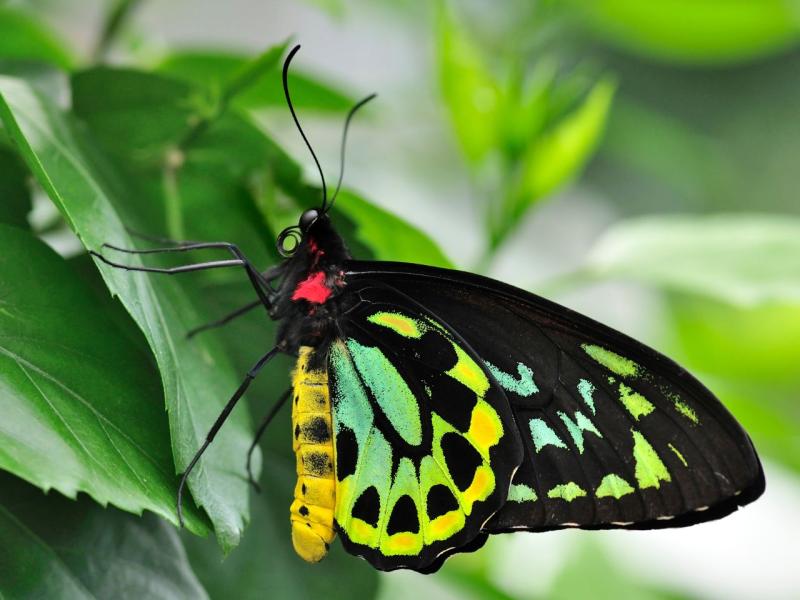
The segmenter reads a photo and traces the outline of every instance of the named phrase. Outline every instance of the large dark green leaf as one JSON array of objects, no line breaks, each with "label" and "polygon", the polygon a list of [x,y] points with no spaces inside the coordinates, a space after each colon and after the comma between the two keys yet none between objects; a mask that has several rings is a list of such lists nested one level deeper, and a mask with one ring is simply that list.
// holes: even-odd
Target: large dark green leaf
[{"label": "large dark green leaf", "polygon": [[[110,297],[104,302],[87,292],[73,270],[54,252],[31,235],[16,228],[0,225],[0,295],[2,302],[0,313],[0,413],[4,414],[0,434],[0,466],[45,490],[53,488],[72,498],[81,490],[102,504],[108,503],[137,514],[147,509],[174,521],[177,484],[171,455],[168,425],[161,400],[163,393],[150,354],[128,340],[130,334],[113,318]],[[190,526],[197,531],[206,531],[198,512],[189,510]]]},{"label": "large dark green leaf", "polygon": [[27,181],[28,173],[19,157],[8,149],[0,146],[0,222],[24,228],[28,228],[27,216],[31,209],[31,201]]},{"label": "large dark green leaf", "polygon": [[[238,382],[224,354],[211,335],[188,343],[184,332],[202,320],[179,286],[169,278],[130,273],[99,265],[103,277],[112,293],[118,296],[145,334],[158,363],[166,398],[175,463],[180,472],[185,468],[226,400],[236,388]],[[98,152],[90,138],[79,131],[68,118],[22,81],[0,77],[0,117],[21,151],[34,175],[87,247],[99,250],[104,242],[132,248],[134,243],[124,227],[120,207],[136,207],[135,202],[126,193],[124,183],[112,179],[114,174],[110,168],[99,170],[94,159]],[[247,492],[242,460],[250,439],[247,414],[236,410],[188,481],[194,498],[208,512],[223,547],[229,548],[237,543],[247,517]],[[140,231],[143,224],[128,212],[125,223]]]},{"label": "large dark green leaf", "polygon": [[291,447],[291,429],[286,409],[267,433],[269,451],[265,451],[265,462],[261,482],[263,492],[253,501],[253,521],[240,546],[222,563],[219,550],[207,541],[195,538],[185,540],[192,565],[211,596],[220,600],[231,598],[255,600],[268,597],[284,600],[302,600],[321,597],[331,600],[356,598],[367,600],[375,596],[378,582],[378,574],[364,561],[345,553],[338,541],[334,541],[329,555],[320,563],[313,565],[307,564],[295,554],[292,547],[289,517],[289,507],[296,479],[294,458],[289,451]]},{"label": "large dark green leaf", "polygon": [[208,597],[188,564],[185,552],[175,531],[162,521],[150,514],[137,518],[112,509],[104,510],[82,495],[77,502],[70,501],[55,493],[46,495],[10,475],[0,473],[0,540],[0,596],[10,600],[36,598],[90,600],[103,598],[170,600],[177,598],[189,598],[201,600]]},{"label": "large dark green leaf", "polygon": [[[169,55],[156,67],[156,71],[202,86],[217,90],[221,89],[231,81],[234,76],[251,59],[245,55],[227,51],[205,50],[184,50]],[[289,78],[293,104],[299,109],[340,112],[348,110],[355,102],[350,96],[332,86],[293,68]],[[286,103],[282,86],[280,72],[277,64],[273,70],[265,72],[251,88],[243,92],[236,101],[240,106],[248,108],[285,107]]]}]

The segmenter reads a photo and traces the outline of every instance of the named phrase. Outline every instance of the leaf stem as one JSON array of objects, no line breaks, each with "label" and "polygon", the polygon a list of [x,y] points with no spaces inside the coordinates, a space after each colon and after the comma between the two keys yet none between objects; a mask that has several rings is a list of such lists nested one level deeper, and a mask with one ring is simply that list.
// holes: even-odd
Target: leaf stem
[{"label": "leaf stem", "polygon": [[165,213],[168,236],[174,240],[186,240],[182,209],[182,202],[178,180],[178,173],[183,164],[184,158],[183,150],[174,148],[167,153],[162,172],[162,187],[165,203]]},{"label": "leaf stem", "polygon": [[92,54],[92,62],[99,63],[104,59],[109,49],[116,40],[119,33],[132,14],[138,7],[143,0],[118,0],[107,14],[106,14],[98,41]]}]

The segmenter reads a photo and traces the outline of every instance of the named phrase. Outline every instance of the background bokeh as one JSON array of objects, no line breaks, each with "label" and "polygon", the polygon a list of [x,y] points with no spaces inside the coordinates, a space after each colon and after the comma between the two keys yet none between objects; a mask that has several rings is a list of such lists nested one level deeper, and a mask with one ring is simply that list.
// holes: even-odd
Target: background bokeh
[{"label": "background bokeh", "polygon": [[[277,68],[262,72],[230,105],[236,116],[278,145],[268,152],[231,116],[161,100],[159,83],[133,76],[144,72],[206,89],[215,100],[231,71],[288,37],[304,46],[296,59],[300,116],[330,180],[335,181],[342,121],[352,99],[379,93],[350,131],[345,183],[349,192],[339,201],[355,246],[376,257],[442,264],[478,271],[559,301],[640,339],[678,360],[715,391],[751,434],[764,461],[768,484],[764,498],[723,520],[682,530],[647,532],[556,532],[495,537],[477,554],[456,556],[436,575],[376,574],[338,550],[320,567],[307,567],[291,554],[287,514],[293,480],[287,414],[266,434],[261,496],[251,496],[252,521],[226,559],[214,540],[181,533],[150,513],[140,520],[111,507],[101,511],[90,497],[134,513],[147,510],[175,519],[130,496],[127,504],[106,490],[37,475],[38,463],[0,460],[0,467],[14,474],[0,479],[0,533],[17,540],[3,514],[40,537],[83,590],[56,586],[53,597],[144,597],[112,566],[102,585],[93,578],[104,563],[93,551],[154,569],[152,597],[330,598],[800,598],[800,512],[800,120],[800,5],[792,0],[761,0],[757,2],[593,0],[421,2],[378,0],[309,0],[305,2],[185,0],[126,2],[36,0],[0,3],[0,71],[27,82],[76,121],[76,129],[97,142],[98,170],[128,190],[118,211],[148,233],[232,239],[265,264],[275,260],[270,241],[314,191],[281,178],[280,148],[302,166],[306,184],[318,185],[317,173],[282,104]],[[6,79],[0,88],[8,103],[0,136],[0,192],[7,200],[0,221],[28,230],[54,247],[103,305],[112,303],[77,236],[87,243],[93,215],[78,220],[68,197],[80,187],[48,187],[9,127],[11,116],[22,122]],[[192,177],[179,180],[183,208],[169,216],[169,179],[146,179],[170,136],[179,141],[189,113],[232,120],[198,151],[185,148]],[[233,325],[214,342],[239,374],[270,344],[272,329],[254,314]],[[180,282],[199,314],[221,315],[247,293],[237,276],[212,273]],[[261,377],[249,399],[255,420],[284,386],[291,363],[284,360]],[[129,316],[114,303],[108,327],[119,327],[143,357],[151,352]],[[9,544],[0,553],[0,592],[13,599],[34,588],[4,586],[13,563]],[[13,210],[14,178],[23,170],[33,209]],[[143,387],[162,404],[157,367],[166,390],[164,363],[158,356]],[[247,415],[239,411],[240,436],[229,447],[239,457],[248,440]],[[181,451],[172,424],[172,452],[180,465],[196,446],[191,439]],[[87,68],[98,62],[129,69],[130,79]],[[0,364],[5,406],[18,411]],[[31,577],[53,567],[44,559],[27,563]],[[407,231],[385,213],[397,215],[416,229]],[[63,557],[77,547],[86,559]],[[58,268],[43,257],[39,268]],[[198,516],[197,532],[209,526]],[[58,530],[68,520],[75,530]]]}]

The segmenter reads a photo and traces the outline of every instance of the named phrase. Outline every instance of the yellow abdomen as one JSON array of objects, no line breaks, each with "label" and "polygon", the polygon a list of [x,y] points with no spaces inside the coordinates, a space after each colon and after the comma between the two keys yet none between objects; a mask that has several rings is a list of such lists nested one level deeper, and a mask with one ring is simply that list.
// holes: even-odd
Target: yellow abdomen
[{"label": "yellow abdomen", "polygon": [[309,359],[313,352],[311,347],[301,347],[293,378],[293,396],[292,411],[293,447],[296,457],[298,478],[290,511],[293,544],[298,556],[309,562],[317,562],[325,556],[335,536],[333,527],[335,499],[334,453],[331,407],[326,367],[315,371],[309,367]]}]

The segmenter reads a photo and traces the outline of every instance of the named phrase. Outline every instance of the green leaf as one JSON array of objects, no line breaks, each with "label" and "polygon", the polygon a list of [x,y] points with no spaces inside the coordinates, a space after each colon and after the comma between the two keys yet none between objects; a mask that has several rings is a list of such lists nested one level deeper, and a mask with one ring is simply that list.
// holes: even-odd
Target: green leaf
[{"label": "green leaf", "polygon": [[265,450],[264,472],[261,479],[262,493],[253,501],[253,522],[249,533],[238,548],[231,553],[223,563],[218,549],[201,539],[193,538],[185,540],[191,563],[212,598],[235,598],[243,600],[256,600],[269,597],[285,600],[304,600],[310,598],[324,598],[328,600],[370,599],[377,595],[378,573],[364,561],[346,553],[336,539],[332,544],[329,555],[321,562],[313,565],[306,563],[296,555],[292,547],[289,508],[293,489],[296,481],[295,460],[291,452],[291,429],[288,425],[288,414],[279,415],[273,430],[267,432],[269,451]]},{"label": "green leaf", "polygon": [[[139,514],[146,509],[177,523],[175,508],[177,481],[173,468],[168,427],[161,402],[162,390],[150,354],[128,341],[128,334],[111,315],[109,298],[104,302],[86,291],[74,272],[59,256],[29,233],[0,224],[0,289],[0,379],[3,426],[0,432],[0,466],[45,490],[54,488],[73,499],[80,490],[89,494],[98,502]],[[189,509],[189,525],[197,532],[207,531],[199,512]]]},{"label": "green leaf", "polygon": [[439,14],[437,36],[439,77],[441,90],[457,136],[463,151],[468,160],[474,163],[480,162],[498,143],[499,118],[498,114],[502,95],[499,85],[485,63],[480,50],[443,2]]},{"label": "green leaf", "polygon": [[184,82],[130,69],[98,67],[74,74],[71,80],[74,111],[94,130],[100,132],[100,142],[119,157],[134,161],[133,166],[143,169],[160,169],[167,154],[201,115],[213,111],[212,100]]},{"label": "green leaf", "polygon": [[[399,217],[379,207],[351,191],[342,189],[330,214],[333,223],[356,259],[414,262],[453,269],[452,264],[435,242],[424,233]],[[321,190],[305,186],[297,179],[287,178],[277,185],[273,182],[267,182],[256,201],[265,222],[275,237],[286,227],[296,225],[298,216],[305,207],[320,204]],[[299,177],[300,170],[286,169]]]},{"label": "green leaf", "polygon": [[719,396],[752,436],[759,452],[800,472],[800,438],[796,435],[800,427],[800,408],[796,400],[800,384],[800,344],[800,304],[791,305],[774,303],[750,308],[743,308],[686,294],[669,294],[668,305],[673,319],[671,323],[675,346],[672,353],[688,368],[697,373]]},{"label": "green leaf", "polygon": [[422,232],[407,222],[352,192],[342,190],[333,210],[333,220],[348,243],[360,243],[368,248],[374,260],[412,262],[448,268],[454,267],[435,242]]},{"label": "green leaf", "polygon": [[662,0],[656,3],[647,3],[628,0],[561,0],[567,16],[580,20],[588,28],[606,41],[640,55],[666,61],[702,65],[740,63],[786,50],[795,45],[798,39],[797,6],[793,0],[773,0],[714,2],[699,2],[692,0]]},{"label": "green leaf", "polygon": [[[230,83],[235,74],[251,59],[246,55],[228,51],[204,50],[185,50],[168,55],[154,68],[159,72],[198,85],[212,89],[220,90]],[[348,110],[355,102],[353,98],[331,85],[293,68],[289,76],[289,83],[292,94],[292,100],[297,109],[340,112]],[[245,108],[285,107],[286,103],[282,86],[280,72],[277,63],[272,70],[264,72],[252,86],[237,97],[236,104]]]},{"label": "green leaf", "polygon": [[43,24],[42,20],[17,9],[0,6],[0,58],[22,59],[46,62],[64,69],[70,69],[73,64],[73,59],[60,40]]},{"label": "green leaf", "polygon": [[[157,360],[165,392],[174,458],[178,471],[183,471],[238,382],[223,352],[210,335],[190,342],[185,339],[185,332],[202,320],[177,282],[168,277],[122,271],[98,264],[108,288],[120,299],[144,333]],[[125,224],[141,231],[141,223],[129,213],[137,206],[126,196],[124,184],[114,179],[113,170],[99,162],[97,148],[90,138],[75,128],[71,120],[22,81],[0,77],[0,118],[20,149],[34,175],[87,247],[99,250],[105,241],[123,247],[135,247],[124,226],[120,207],[126,207]],[[247,488],[242,460],[251,437],[247,415],[241,411],[235,411],[189,479],[189,486],[196,501],[209,515],[223,548],[229,549],[237,543],[247,517]],[[130,256],[130,264],[141,264],[135,256]]]},{"label": "green leaf", "polygon": [[511,193],[512,203],[508,212],[517,219],[535,202],[547,196],[577,176],[593,154],[602,136],[610,110],[616,86],[612,78],[604,78],[597,82],[580,105],[531,141],[530,145],[522,158],[520,180]]},{"label": "green leaf", "polygon": [[29,227],[27,216],[31,209],[31,200],[27,182],[28,174],[23,163],[16,154],[7,149],[0,146],[0,223],[4,223],[27,229]]},{"label": "green leaf", "polygon": [[[241,218],[241,210],[227,204],[229,198],[240,198],[243,176],[285,159],[276,145],[244,117],[231,110],[223,114],[205,113],[213,117],[200,132],[193,126],[204,112],[202,105],[203,94],[192,85],[157,75],[126,69],[99,68],[80,73],[73,77],[73,106],[107,154],[137,188],[141,208],[148,211],[148,231],[154,233],[167,230],[171,237],[198,239],[231,239],[243,244],[245,250],[254,251],[259,245],[246,243],[245,239],[258,222],[250,218]],[[221,219],[230,221],[232,212],[237,225],[222,229],[213,227]],[[195,194],[203,195],[201,211],[192,204]],[[196,224],[208,222],[211,227],[189,228],[190,221]],[[218,196],[216,204],[208,199],[210,189]],[[267,258],[263,253],[250,256],[254,261]],[[207,214],[219,214],[216,220],[208,221]],[[199,132],[188,143],[189,131]],[[103,102],[97,102],[98,95],[103,97]],[[166,229],[161,225],[166,218]]]},{"label": "green leaf", "polygon": [[91,599],[100,598],[135,599],[141,598],[171,600],[175,598],[191,598],[202,599],[208,597],[192,571],[179,538],[173,529],[153,515],[137,518],[112,509],[104,510],[84,496],[73,502],[53,493],[46,495],[10,475],[0,473],[0,540],[0,597],[25,598]]},{"label": "green leaf", "polygon": [[595,600],[687,600],[693,596],[670,590],[660,589],[644,583],[636,576],[628,573],[612,561],[613,554],[602,544],[585,537],[580,539],[571,556],[553,581],[548,597],[554,600],[570,600],[576,598],[591,598]]},{"label": "green leaf", "polygon": [[772,302],[800,302],[800,219],[787,216],[773,216],[758,214],[705,216],[664,216],[641,218],[620,223],[609,230],[590,251],[587,268],[589,274],[597,278],[625,278],[669,289],[692,292],[741,306],[752,306]]}]

